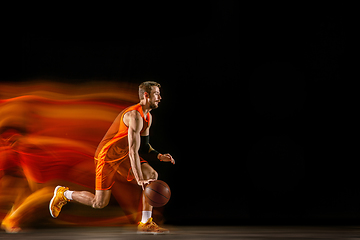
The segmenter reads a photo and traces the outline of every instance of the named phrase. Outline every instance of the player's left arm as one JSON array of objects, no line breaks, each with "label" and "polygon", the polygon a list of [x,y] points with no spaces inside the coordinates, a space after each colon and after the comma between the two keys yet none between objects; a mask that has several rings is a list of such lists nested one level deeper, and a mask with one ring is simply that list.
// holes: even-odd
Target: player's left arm
[{"label": "player's left arm", "polygon": [[175,160],[173,158],[169,153],[163,154],[160,153],[153,148],[152,147],[149,142],[149,130],[151,126],[152,120],[152,116],[153,115],[149,114],[150,117],[148,126],[141,135],[141,143],[139,151],[140,153],[147,154],[154,157],[155,158],[160,160],[161,161],[166,162],[170,162],[174,164],[175,164]]}]

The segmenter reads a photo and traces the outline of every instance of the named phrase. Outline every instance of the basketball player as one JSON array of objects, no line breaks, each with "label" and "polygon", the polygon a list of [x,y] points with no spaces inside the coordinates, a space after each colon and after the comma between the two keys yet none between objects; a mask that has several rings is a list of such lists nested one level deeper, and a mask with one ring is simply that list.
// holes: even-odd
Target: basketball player
[{"label": "basketball player", "polygon": [[[121,112],[117,117],[100,143],[95,153],[96,173],[95,194],[85,191],[70,191],[67,187],[59,186],[55,188],[54,195],[50,202],[49,209],[52,217],[57,218],[63,205],[72,200],[92,207],[96,209],[101,209],[108,205],[111,194],[111,188],[114,183],[114,175],[117,173],[131,181],[135,179],[138,185],[144,190],[144,187],[152,181],[157,180],[158,175],[156,171],[150,166],[146,160],[139,156],[144,153],[150,158],[175,164],[175,161],[170,154],[162,154],[153,149],[149,143],[149,130],[152,121],[152,117],[150,111],[157,108],[161,99],[160,92],[160,84],[152,81],[148,81],[142,83],[139,87],[139,93],[140,103],[129,107]],[[156,223],[152,221],[152,206],[146,202],[144,194],[142,196],[142,218],[138,226],[138,233],[149,233],[155,234],[168,232],[168,230],[159,227]]]}]

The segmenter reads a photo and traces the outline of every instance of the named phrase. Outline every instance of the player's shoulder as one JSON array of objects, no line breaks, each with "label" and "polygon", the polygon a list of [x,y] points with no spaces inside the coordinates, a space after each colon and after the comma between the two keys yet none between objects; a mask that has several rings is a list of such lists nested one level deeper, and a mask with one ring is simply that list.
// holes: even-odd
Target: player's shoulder
[{"label": "player's shoulder", "polygon": [[125,116],[123,117],[130,118],[137,120],[137,119],[141,118],[141,116],[140,112],[139,112],[136,110],[131,110],[127,112],[123,115]]}]

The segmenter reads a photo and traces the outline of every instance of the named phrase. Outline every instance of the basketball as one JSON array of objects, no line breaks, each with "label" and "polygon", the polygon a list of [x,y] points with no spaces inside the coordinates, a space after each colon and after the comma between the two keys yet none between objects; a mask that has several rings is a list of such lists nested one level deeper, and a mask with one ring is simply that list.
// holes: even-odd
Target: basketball
[{"label": "basketball", "polygon": [[159,207],[163,206],[169,201],[171,194],[171,192],[169,187],[165,182],[160,180],[156,180],[147,185],[144,191],[145,196],[147,203],[148,203],[154,207]]}]

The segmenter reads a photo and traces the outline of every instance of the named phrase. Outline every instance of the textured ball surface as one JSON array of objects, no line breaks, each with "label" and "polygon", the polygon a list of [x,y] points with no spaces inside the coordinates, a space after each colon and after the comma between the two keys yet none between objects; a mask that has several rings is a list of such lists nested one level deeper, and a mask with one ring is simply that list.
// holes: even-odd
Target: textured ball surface
[{"label": "textured ball surface", "polygon": [[160,180],[155,180],[157,181],[152,182],[146,186],[144,192],[147,203],[155,207],[159,207],[163,206],[169,201],[171,194],[171,192],[169,187],[165,182]]}]

